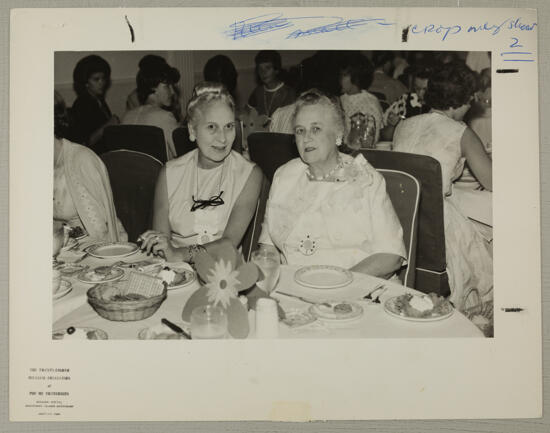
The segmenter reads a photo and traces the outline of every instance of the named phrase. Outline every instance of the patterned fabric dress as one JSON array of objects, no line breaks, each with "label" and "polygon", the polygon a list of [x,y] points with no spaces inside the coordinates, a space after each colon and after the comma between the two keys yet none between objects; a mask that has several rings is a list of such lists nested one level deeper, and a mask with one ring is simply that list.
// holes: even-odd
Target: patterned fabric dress
[{"label": "patterned fabric dress", "polygon": [[471,221],[461,213],[453,196],[453,183],[462,173],[465,160],[461,151],[461,139],[466,127],[463,122],[458,122],[437,111],[426,114],[415,116],[400,122],[396,129],[394,137],[394,150],[430,156],[438,160],[441,166],[444,199],[444,221],[447,265],[452,301],[459,304],[468,289],[474,287],[478,289],[484,300],[492,300],[493,284],[493,268],[491,247]]},{"label": "patterned fabric dress", "polygon": [[348,155],[340,154],[344,166],[336,172],[334,181],[316,181],[308,179],[306,172],[307,166],[298,158],[292,160],[277,170],[271,188],[262,231],[259,243],[274,244],[282,253],[288,264],[295,265],[327,264],[350,268],[369,256],[378,253],[394,254],[406,258],[402,229],[386,191],[384,178],[360,155],[354,159]]}]

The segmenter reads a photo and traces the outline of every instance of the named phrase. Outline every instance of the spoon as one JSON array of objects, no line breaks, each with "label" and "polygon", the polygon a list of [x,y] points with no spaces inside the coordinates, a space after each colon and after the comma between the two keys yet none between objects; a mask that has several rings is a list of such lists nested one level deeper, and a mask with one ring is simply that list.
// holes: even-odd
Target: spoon
[{"label": "spoon", "polygon": [[162,318],[160,322],[167,326],[171,329],[171,330],[184,336],[188,339],[190,340],[192,339],[191,335],[186,332],[181,328],[175,324],[171,322],[165,318]]}]

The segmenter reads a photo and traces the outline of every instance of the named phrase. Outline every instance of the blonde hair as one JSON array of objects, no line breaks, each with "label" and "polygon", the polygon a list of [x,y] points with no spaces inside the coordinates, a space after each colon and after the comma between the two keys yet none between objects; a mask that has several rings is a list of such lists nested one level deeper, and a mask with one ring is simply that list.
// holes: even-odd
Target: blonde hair
[{"label": "blonde hair", "polygon": [[201,82],[195,86],[192,97],[187,106],[187,115],[189,123],[194,124],[205,107],[213,102],[220,101],[226,103],[229,108],[235,113],[235,104],[234,99],[223,84],[214,82]]}]

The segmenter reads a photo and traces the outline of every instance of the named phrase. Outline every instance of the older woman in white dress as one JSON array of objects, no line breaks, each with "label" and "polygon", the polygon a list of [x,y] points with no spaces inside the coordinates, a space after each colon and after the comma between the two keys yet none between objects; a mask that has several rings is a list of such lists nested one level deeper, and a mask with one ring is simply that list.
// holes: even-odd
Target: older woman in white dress
[{"label": "older woman in white dress", "polygon": [[386,191],[384,178],[360,155],[355,158],[339,152],[345,130],[343,113],[337,100],[330,98],[315,89],[301,95],[297,100],[294,118],[294,130],[300,157],[290,161],[277,170],[271,188],[260,243],[274,245],[281,253],[288,264],[295,265],[330,264],[380,277],[389,278],[402,266],[406,253],[402,237],[402,229]]}]

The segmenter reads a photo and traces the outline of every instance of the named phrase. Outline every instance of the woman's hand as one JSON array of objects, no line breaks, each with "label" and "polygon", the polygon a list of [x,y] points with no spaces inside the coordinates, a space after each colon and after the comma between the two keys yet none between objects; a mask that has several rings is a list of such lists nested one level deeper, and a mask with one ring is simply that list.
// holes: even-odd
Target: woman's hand
[{"label": "woman's hand", "polygon": [[152,230],[148,230],[138,238],[138,242],[141,242],[140,248],[149,255],[150,253],[164,258],[169,261],[178,261],[178,254],[176,249],[172,247],[169,236],[164,233]]}]

